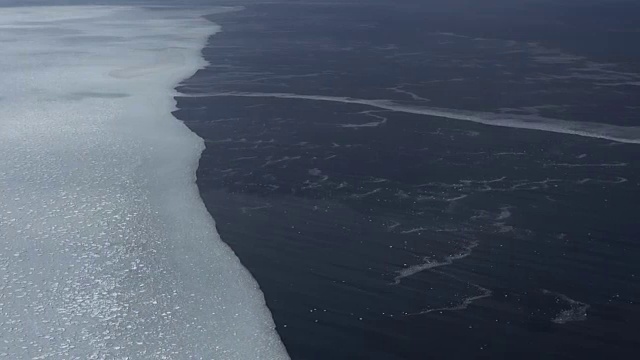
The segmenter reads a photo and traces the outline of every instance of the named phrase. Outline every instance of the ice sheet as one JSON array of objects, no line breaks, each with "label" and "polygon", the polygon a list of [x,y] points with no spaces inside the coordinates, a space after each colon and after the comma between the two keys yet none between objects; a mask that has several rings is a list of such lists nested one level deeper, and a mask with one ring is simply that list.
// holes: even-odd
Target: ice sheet
[{"label": "ice sheet", "polygon": [[231,250],[219,238],[214,223],[201,200],[195,184],[195,172],[204,142],[170,114],[175,108],[173,87],[206,64],[200,53],[209,37],[219,28],[200,16],[217,10],[190,11],[167,8],[153,10],[133,7],[91,7],[0,7],[0,295],[0,359],[288,359],[258,285]]}]

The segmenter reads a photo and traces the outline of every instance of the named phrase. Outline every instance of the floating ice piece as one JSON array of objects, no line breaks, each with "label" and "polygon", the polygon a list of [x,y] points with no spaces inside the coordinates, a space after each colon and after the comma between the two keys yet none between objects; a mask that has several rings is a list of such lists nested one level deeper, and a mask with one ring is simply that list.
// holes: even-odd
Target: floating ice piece
[{"label": "floating ice piece", "polygon": [[568,322],[575,321],[583,321],[587,319],[587,311],[591,306],[587,304],[579,301],[574,300],[563,294],[543,289],[542,288],[542,292],[546,295],[554,296],[558,299],[567,303],[571,308],[562,311],[554,317],[551,321],[558,324],[564,324]]}]

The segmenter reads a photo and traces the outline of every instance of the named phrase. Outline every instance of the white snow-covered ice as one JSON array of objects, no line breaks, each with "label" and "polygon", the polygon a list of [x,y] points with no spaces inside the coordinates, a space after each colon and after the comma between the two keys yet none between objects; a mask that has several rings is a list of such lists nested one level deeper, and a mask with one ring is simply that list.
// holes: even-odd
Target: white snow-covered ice
[{"label": "white snow-covered ice", "polygon": [[206,65],[200,54],[209,36],[219,29],[200,16],[215,10],[199,11],[129,7],[58,7],[0,8],[0,359],[288,359],[257,283],[220,238],[195,186],[195,172],[204,142],[173,117],[175,85]]}]

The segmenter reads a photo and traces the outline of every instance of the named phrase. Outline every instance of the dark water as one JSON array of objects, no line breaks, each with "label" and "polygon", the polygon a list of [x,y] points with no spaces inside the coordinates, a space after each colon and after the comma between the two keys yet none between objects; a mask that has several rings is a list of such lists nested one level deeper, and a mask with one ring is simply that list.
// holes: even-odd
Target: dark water
[{"label": "dark water", "polygon": [[636,127],[640,96],[639,49],[628,45],[640,40],[632,14],[640,15],[640,7],[633,5],[534,2],[518,6],[495,2],[481,6],[459,1],[431,6],[412,0],[401,5],[382,2],[353,4],[306,3],[254,4],[241,11],[212,17],[224,30],[212,38],[204,53],[212,65],[184,83],[176,115],[207,142],[198,173],[198,185],[220,233],[259,282],[285,344],[293,359],[429,359],[514,357],[532,359],[617,358],[637,356],[640,336],[640,262],[640,165],[637,160],[639,145],[557,133],[492,126],[333,101],[270,97],[273,93],[392,100],[399,104],[494,113],[513,117],[530,116]]}]

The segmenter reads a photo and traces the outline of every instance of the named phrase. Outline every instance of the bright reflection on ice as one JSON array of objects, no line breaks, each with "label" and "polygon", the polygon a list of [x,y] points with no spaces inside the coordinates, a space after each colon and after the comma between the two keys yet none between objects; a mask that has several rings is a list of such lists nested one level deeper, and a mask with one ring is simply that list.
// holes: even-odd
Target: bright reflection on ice
[{"label": "bright reflection on ice", "polygon": [[288,358],[257,284],[219,237],[194,185],[194,175],[203,142],[170,114],[174,108],[173,87],[205,64],[199,53],[208,38],[218,28],[194,12],[120,7],[29,7],[25,8],[0,8],[0,319],[0,358],[15,359],[212,359],[275,359]]}]

